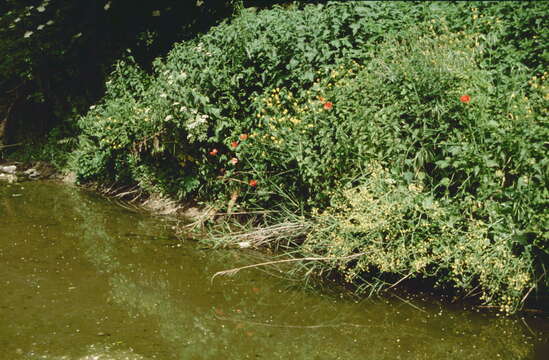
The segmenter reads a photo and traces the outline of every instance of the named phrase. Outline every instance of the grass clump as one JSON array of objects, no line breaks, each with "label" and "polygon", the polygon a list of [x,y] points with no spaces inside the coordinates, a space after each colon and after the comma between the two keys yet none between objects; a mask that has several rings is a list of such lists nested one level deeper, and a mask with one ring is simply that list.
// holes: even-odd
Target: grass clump
[{"label": "grass clump", "polygon": [[[535,20],[548,5],[515,3],[360,3],[348,2],[255,12],[246,11],[195,40],[177,44],[166,58],[156,62],[154,75],[144,73],[128,58],[115,68],[104,99],[79,121],[82,135],[72,164],[80,180],[136,185],[149,192],[159,192],[181,200],[200,199],[227,213],[270,210],[269,217],[263,217],[264,231],[242,232],[234,236],[237,242],[265,243],[277,238],[272,229],[307,229],[307,234],[294,244],[307,259],[323,259],[324,269],[339,269],[351,283],[360,280],[361,289],[373,293],[403,278],[435,279],[437,286],[478,297],[485,303],[509,312],[518,310],[532,290],[546,288],[548,247],[547,180],[548,91],[544,44],[536,40],[549,28]],[[535,40],[514,37],[515,27]],[[520,23],[511,15],[520,8]],[[524,49],[530,49],[533,56],[527,59]]]}]

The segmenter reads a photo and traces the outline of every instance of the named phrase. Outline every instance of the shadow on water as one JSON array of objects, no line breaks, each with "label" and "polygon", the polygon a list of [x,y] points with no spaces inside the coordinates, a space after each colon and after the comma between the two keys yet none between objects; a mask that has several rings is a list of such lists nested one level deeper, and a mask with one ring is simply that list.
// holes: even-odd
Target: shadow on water
[{"label": "shadow on water", "polygon": [[536,359],[549,352],[547,337],[549,327],[546,318],[506,318],[448,307],[432,302],[416,300],[386,299],[352,301],[300,290],[285,280],[255,270],[239,273],[237,277],[210,279],[215,272],[249,263],[253,252],[201,250],[193,243],[178,243],[171,233],[169,220],[121,208],[100,197],[75,188],[52,183],[0,184],[0,284],[0,359],[485,359]]}]

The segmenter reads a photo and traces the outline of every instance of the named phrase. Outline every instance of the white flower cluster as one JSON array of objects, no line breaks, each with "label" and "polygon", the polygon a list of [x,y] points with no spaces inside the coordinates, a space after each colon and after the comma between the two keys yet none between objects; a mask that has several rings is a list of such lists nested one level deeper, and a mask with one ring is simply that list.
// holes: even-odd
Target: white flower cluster
[{"label": "white flower cluster", "polygon": [[203,43],[200,43],[193,49],[200,53],[202,53],[206,55],[211,57],[212,55],[212,53],[207,51],[206,52],[202,44]]},{"label": "white flower cluster", "polygon": [[208,115],[204,114],[196,114],[196,115],[192,122],[187,123],[187,128],[190,130],[195,128],[201,125],[206,123],[209,117]]},{"label": "white flower cluster", "polygon": [[188,77],[187,73],[183,71],[179,72],[171,72],[170,70],[166,70],[161,74],[163,75],[168,79],[166,80],[169,85],[173,85],[176,81],[180,81],[182,82]]},{"label": "white flower cluster", "polygon": [[186,127],[188,131],[187,138],[188,142],[201,141],[205,141],[207,132],[209,115],[200,113],[195,109],[190,109],[190,116],[186,124]]}]

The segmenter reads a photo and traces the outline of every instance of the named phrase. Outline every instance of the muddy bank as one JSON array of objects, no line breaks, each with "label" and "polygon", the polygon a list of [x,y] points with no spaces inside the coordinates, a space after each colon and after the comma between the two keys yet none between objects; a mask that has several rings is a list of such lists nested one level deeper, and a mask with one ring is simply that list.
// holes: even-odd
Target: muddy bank
[{"label": "muddy bank", "polygon": [[[133,206],[139,207],[158,215],[166,215],[179,218],[185,223],[202,222],[210,218],[214,217],[216,212],[211,208],[201,208],[193,204],[183,204],[163,196],[157,194],[145,195],[143,191],[137,187],[125,187],[108,186],[95,183],[90,183],[81,187],[96,191],[108,197],[124,201]],[[0,182],[6,182],[11,184],[21,182],[41,180],[52,180],[62,182],[68,184],[77,184],[74,172],[62,172],[56,169],[53,165],[40,161],[28,163],[24,163],[13,161],[0,162]]]}]

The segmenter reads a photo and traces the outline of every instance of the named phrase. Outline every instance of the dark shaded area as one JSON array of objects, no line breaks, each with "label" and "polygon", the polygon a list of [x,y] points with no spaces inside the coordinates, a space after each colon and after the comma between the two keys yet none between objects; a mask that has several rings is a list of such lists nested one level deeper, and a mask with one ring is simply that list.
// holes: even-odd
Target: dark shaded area
[{"label": "dark shaded area", "polygon": [[0,64],[0,143],[9,144],[40,136],[63,121],[83,112],[87,107],[103,95],[105,79],[115,61],[128,50],[144,69],[150,70],[152,61],[166,52],[174,42],[193,38],[234,13],[236,1],[219,1],[211,0],[187,2],[174,0],[144,1],[117,0],[113,1],[98,0],[82,2],[52,0],[48,2],[7,0],[0,5],[0,52],[4,55]]}]

